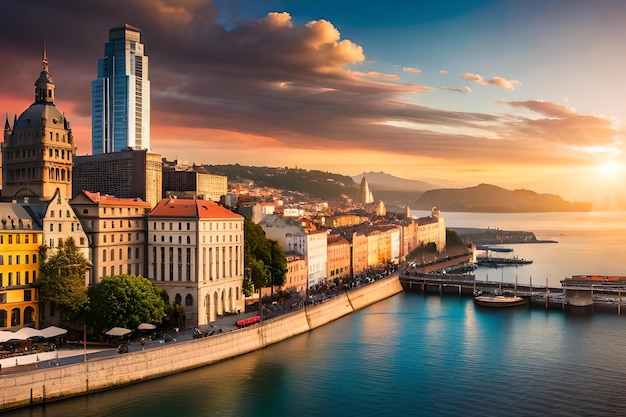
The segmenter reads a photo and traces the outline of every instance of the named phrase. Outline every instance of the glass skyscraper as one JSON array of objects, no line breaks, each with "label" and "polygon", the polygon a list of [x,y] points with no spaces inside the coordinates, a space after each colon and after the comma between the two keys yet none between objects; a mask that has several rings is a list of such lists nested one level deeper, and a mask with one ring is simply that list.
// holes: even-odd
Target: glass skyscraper
[{"label": "glass skyscraper", "polygon": [[148,79],[148,57],[144,55],[144,46],[140,41],[140,29],[127,24],[109,30],[109,41],[105,45],[104,57],[98,60],[98,78],[92,82],[92,154],[112,153],[128,148],[136,150],[150,150],[150,83]]}]

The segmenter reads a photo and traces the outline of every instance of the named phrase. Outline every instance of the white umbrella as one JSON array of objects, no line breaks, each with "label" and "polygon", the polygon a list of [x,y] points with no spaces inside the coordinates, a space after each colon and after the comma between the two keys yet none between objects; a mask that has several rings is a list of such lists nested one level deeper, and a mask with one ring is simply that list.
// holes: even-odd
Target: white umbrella
[{"label": "white umbrella", "polygon": [[138,331],[139,330],[152,330],[156,329],[157,326],[153,324],[149,323],[142,323],[137,326]]},{"label": "white umbrella", "polygon": [[132,330],[125,328],[119,327],[115,327],[105,332],[106,335],[113,336],[123,336],[132,332]]},{"label": "white umbrella", "polygon": [[25,340],[29,338],[30,337],[38,336],[40,335],[38,330],[29,327],[25,327],[20,329],[14,333],[14,339]]},{"label": "white umbrella", "polygon": [[0,331],[0,343],[2,343],[16,338],[14,333],[10,331]]},{"label": "white umbrella", "polygon": [[55,337],[60,336],[67,333],[67,330],[65,329],[54,326],[49,326],[39,331],[39,335],[40,335],[45,338],[51,338]]}]

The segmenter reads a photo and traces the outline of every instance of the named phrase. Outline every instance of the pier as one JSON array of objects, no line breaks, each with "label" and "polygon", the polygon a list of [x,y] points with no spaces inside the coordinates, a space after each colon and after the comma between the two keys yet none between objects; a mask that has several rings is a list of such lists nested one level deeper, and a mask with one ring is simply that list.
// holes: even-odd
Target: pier
[{"label": "pier", "polygon": [[589,280],[587,276],[574,277],[561,281],[561,287],[551,287],[547,285],[536,285],[531,282],[526,284],[476,280],[473,274],[461,274],[427,273],[406,270],[400,273],[400,281],[405,291],[415,291],[427,293],[450,294],[457,294],[461,296],[473,296],[474,292],[492,293],[498,290],[529,299],[531,305],[580,312],[592,312],[597,308],[612,310],[620,314],[623,302],[622,295],[626,293],[626,277],[595,277]]}]

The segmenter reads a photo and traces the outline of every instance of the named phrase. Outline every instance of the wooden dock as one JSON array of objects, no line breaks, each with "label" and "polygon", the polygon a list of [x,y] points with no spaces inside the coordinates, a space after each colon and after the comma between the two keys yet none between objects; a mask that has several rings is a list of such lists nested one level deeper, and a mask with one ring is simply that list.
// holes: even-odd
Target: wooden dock
[{"label": "wooden dock", "polygon": [[492,293],[499,289],[508,294],[513,294],[529,299],[531,305],[574,311],[593,311],[597,308],[616,310],[619,315],[623,306],[622,294],[626,294],[626,279],[622,281],[591,281],[577,280],[576,282],[564,280],[561,287],[551,287],[547,285],[542,286],[538,285],[476,280],[473,274],[459,274],[427,273],[412,271],[402,271],[400,275],[400,282],[405,290],[428,293],[455,294],[462,296],[472,295],[477,291],[485,293]]}]

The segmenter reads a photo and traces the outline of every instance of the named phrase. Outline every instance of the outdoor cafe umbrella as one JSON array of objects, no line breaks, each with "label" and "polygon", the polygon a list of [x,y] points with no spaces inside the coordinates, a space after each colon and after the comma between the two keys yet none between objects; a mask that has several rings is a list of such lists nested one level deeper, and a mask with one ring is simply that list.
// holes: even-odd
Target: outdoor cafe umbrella
[{"label": "outdoor cafe umbrella", "polygon": [[115,327],[104,333],[107,335],[111,336],[120,337],[128,334],[132,332],[132,330],[125,328],[119,327]]},{"label": "outdoor cafe umbrella", "polygon": [[45,338],[52,338],[66,334],[67,334],[68,330],[54,326],[49,326],[39,331],[39,335]]},{"label": "outdoor cafe umbrella", "polygon": [[139,330],[152,330],[156,329],[157,326],[153,324],[149,323],[142,323],[137,326],[138,331]]}]

